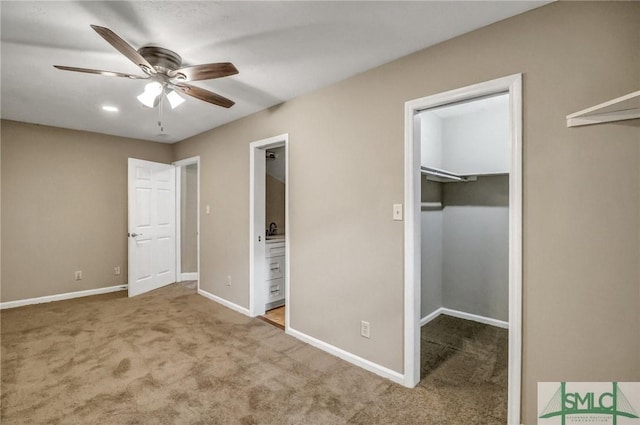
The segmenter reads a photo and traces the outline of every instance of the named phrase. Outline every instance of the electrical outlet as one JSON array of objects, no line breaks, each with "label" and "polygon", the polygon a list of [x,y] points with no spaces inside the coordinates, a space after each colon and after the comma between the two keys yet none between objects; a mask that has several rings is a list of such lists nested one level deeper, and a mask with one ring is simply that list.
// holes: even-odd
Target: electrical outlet
[{"label": "electrical outlet", "polygon": [[370,323],[366,321],[361,321],[361,326],[360,333],[361,331],[361,336],[366,338],[370,338]]},{"label": "electrical outlet", "polygon": [[75,271],[75,280],[77,281],[82,280],[82,271]]},{"label": "electrical outlet", "polygon": [[226,286],[230,287],[232,284],[232,280],[230,275],[227,275],[227,277]]},{"label": "electrical outlet", "polygon": [[120,266],[116,266],[115,268],[114,266],[114,275],[118,276],[119,275],[121,274],[121,270]]}]

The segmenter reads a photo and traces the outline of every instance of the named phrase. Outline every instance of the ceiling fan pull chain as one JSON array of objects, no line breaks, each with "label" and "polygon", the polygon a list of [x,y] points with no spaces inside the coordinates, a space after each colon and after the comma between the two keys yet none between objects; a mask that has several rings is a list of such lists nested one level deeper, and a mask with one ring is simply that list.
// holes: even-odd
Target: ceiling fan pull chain
[{"label": "ceiling fan pull chain", "polygon": [[163,133],[164,131],[164,129],[162,125],[163,116],[164,98],[164,93],[161,93],[160,103],[159,108],[159,118],[158,125],[160,128],[160,132]]}]

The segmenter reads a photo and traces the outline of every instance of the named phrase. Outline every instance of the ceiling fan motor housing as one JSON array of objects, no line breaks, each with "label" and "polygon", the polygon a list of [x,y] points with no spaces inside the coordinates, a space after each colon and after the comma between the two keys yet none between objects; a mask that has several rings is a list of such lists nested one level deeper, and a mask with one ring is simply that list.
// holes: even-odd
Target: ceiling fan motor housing
[{"label": "ceiling fan motor housing", "polygon": [[[138,53],[142,56],[154,67],[157,72],[165,75],[169,72],[180,68],[182,64],[182,59],[178,54],[168,49],[156,46],[145,46],[138,49]],[[176,78],[180,79],[181,74],[177,74]]]}]

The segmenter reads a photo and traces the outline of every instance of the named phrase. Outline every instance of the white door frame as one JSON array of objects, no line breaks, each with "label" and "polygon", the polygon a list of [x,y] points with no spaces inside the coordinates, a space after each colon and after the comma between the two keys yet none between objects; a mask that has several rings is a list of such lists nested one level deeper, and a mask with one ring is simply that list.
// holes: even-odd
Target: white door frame
[{"label": "white door frame", "polygon": [[173,162],[172,164],[176,167],[176,279],[179,283],[184,280],[193,280],[194,275],[184,276],[181,270],[181,218],[181,168],[195,163],[197,166],[197,198],[196,202],[197,214],[196,221],[197,219],[197,271],[195,277],[197,284],[197,289],[200,289],[200,237],[200,178],[201,174],[200,169],[200,157],[197,156]]},{"label": "white door frame", "polygon": [[[266,299],[264,291],[260,283],[265,281],[263,264],[265,252],[265,224],[263,219],[261,224],[256,221],[256,216],[263,216],[266,207],[264,198],[266,176],[264,171],[266,166],[265,152],[266,148],[285,147],[285,221],[286,225],[285,242],[285,302],[289,305],[290,283],[290,244],[291,224],[289,218],[289,189],[290,185],[289,174],[289,134],[283,134],[250,143],[250,212],[249,227],[250,241],[249,270],[250,268],[249,310],[252,317],[264,315]],[[285,311],[285,331],[289,330],[289,315],[290,311],[288,307]]]},{"label": "white door frame", "polygon": [[413,387],[420,381],[420,330],[421,266],[420,177],[420,141],[414,138],[414,115],[423,110],[489,95],[508,92],[510,96],[510,128],[511,150],[509,182],[509,332],[508,377],[508,424],[520,424],[521,395],[522,331],[522,74],[515,74],[505,77],[405,102],[405,167],[404,186],[405,190],[404,261],[404,386]]}]

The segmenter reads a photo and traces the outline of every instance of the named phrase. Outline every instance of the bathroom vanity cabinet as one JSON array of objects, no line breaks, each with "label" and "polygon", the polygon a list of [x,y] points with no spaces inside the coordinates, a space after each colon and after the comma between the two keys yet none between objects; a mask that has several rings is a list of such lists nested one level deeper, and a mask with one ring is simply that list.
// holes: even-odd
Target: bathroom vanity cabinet
[{"label": "bathroom vanity cabinet", "polygon": [[268,240],[266,244],[265,257],[266,257],[265,266],[265,286],[267,293],[266,302],[266,310],[285,304],[285,292],[286,278],[285,273],[286,267],[285,244],[284,240]]}]

